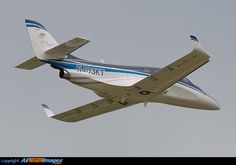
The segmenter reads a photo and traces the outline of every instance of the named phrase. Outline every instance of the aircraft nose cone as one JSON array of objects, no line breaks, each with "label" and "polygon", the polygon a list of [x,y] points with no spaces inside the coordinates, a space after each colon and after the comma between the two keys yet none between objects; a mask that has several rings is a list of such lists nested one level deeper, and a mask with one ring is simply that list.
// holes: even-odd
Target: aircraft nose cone
[{"label": "aircraft nose cone", "polygon": [[220,110],[221,107],[220,107],[219,103],[212,99],[212,100],[209,104],[209,108],[212,110]]},{"label": "aircraft nose cone", "polygon": [[209,96],[206,96],[206,98],[204,98],[203,103],[205,105],[206,109],[211,110],[220,110],[221,106],[220,108],[220,105],[216,100]]}]

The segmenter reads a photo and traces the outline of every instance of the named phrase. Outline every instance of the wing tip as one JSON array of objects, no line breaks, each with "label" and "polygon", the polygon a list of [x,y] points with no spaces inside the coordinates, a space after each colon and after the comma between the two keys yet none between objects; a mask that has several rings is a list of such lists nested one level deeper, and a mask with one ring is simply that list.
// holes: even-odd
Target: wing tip
[{"label": "wing tip", "polygon": [[193,42],[194,49],[202,49],[202,47],[198,39],[195,35],[190,35],[190,38]]},{"label": "wing tip", "polygon": [[190,35],[191,40],[196,41],[194,42],[199,42],[199,41],[195,35]]},{"label": "wing tip", "polygon": [[54,113],[50,110],[48,106],[44,104],[42,104],[43,109],[44,109],[46,115],[48,115],[46,116],[50,118],[54,116]]}]

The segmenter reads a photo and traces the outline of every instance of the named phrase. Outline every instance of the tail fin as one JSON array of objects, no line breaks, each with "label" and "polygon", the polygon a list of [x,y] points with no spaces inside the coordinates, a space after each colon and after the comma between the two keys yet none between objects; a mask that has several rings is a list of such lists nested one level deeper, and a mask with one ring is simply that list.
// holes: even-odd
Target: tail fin
[{"label": "tail fin", "polygon": [[25,19],[26,26],[28,30],[29,35],[32,46],[33,49],[35,54],[38,59],[42,60],[46,59],[44,52],[45,52],[50,49],[56,47],[58,44],[55,40],[43,25],[37,22],[30,20]]},{"label": "tail fin", "polygon": [[36,68],[45,64],[44,62],[40,61],[41,60],[48,59],[46,55],[45,54],[46,51],[51,49],[57,46],[58,44],[55,40],[43,25],[35,21],[26,19],[25,22],[29,35],[33,50],[34,50],[35,55],[36,56],[32,58],[17,66],[16,67],[16,68],[30,70]]},{"label": "tail fin", "polygon": [[30,39],[32,46],[33,49],[36,56],[29,60],[15,67],[17,68],[30,70],[38,67],[45,64],[43,61],[49,59],[55,59],[64,58],[72,52],[83,46],[89,42],[88,40],[80,38],[75,38],[71,40],[59,45],[43,25],[35,21],[29,20],[26,19],[25,21],[27,29],[28,29]]}]

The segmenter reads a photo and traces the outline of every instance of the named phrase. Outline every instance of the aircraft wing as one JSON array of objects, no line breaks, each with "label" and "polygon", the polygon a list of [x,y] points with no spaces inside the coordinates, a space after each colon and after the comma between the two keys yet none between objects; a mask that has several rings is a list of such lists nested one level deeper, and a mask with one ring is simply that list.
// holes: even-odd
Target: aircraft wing
[{"label": "aircraft wing", "polygon": [[50,57],[50,59],[59,58],[63,58],[67,55],[78,49],[88,43],[89,43],[89,41],[85,39],[79,38],[75,38],[69,41],[59,45],[53,48],[46,51],[45,54],[49,56],[47,57]]},{"label": "aircraft wing", "polygon": [[132,102],[132,101],[126,104],[122,104],[117,101],[112,100],[108,99],[102,99],[77,108],[75,108],[73,109],[63,113],[55,115],[53,113],[48,107],[47,105],[42,105],[44,110],[48,117],[56,119],[61,121],[68,122],[77,122],[86,119],[96,116],[114,111],[120,109],[133,105],[139,103],[137,102]]},{"label": "aircraft wing", "polygon": [[151,93],[161,93],[163,92],[173,85],[178,81],[182,79],[208,62],[209,62],[210,56],[203,50],[198,42],[197,38],[195,36],[191,36],[191,38],[194,42],[194,47],[193,51],[178,60],[158,71],[154,73],[148,77],[142,80],[131,87],[135,90],[138,90],[141,94],[145,95]]}]

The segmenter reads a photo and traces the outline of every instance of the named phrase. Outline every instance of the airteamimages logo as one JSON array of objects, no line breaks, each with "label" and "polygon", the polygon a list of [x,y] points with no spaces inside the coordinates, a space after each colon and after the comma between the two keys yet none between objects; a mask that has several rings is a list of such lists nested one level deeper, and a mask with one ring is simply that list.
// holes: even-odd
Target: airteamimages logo
[{"label": "airteamimages logo", "polygon": [[1,164],[36,164],[34,163],[39,164],[55,164],[59,165],[63,163],[64,159],[50,158],[38,158],[30,157],[28,158],[12,159],[1,159]]}]

